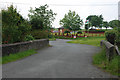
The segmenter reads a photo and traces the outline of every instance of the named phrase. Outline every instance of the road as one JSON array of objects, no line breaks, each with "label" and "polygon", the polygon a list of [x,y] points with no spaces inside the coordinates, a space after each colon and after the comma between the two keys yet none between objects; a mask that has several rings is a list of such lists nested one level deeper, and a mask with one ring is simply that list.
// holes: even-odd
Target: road
[{"label": "road", "polygon": [[63,40],[59,39],[56,41],[50,41],[50,45],[52,45],[52,47],[45,48],[41,50],[38,50],[38,53],[20,60],[6,64],[5,63],[2,67],[3,73],[3,78],[114,78],[117,76],[110,75],[110,74],[103,71],[92,65],[92,58],[93,54],[99,52],[100,50],[100,48],[98,47],[88,45],[78,44],[73,44],[67,43],[65,42],[69,40]]}]

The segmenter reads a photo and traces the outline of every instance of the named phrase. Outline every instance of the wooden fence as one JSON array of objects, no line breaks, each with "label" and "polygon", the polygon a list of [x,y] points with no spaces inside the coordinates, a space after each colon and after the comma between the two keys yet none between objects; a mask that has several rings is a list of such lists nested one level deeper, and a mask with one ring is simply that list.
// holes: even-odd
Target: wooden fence
[{"label": "wooden fence", "polygon": [[109,42],[107,41],[102,40],[100,44],[102,48],[103,47],[104,48],[105,46],[106,55],[109,61],[113,58],[114,55],[119,55],[120,57],[120,52],[117,46],[115,46]]}]

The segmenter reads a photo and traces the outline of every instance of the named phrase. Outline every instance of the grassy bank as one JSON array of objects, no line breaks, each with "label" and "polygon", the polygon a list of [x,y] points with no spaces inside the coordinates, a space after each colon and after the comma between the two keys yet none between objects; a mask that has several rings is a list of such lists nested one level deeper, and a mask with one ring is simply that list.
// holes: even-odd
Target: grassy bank
[{"label": "grassy bank", "polygon": [[[102,69],[105,70],[105,71],[110,73],[114,75],[120,76],[120,73],[118,73],[118,70],[120,67],[118,64],[120,64],[120,56],[114,56],[114,58],[109,62],[107,59],[105,49],[103,49],[98,53],[96,53],[93,57],[93,64]],[[73,43],[80,44],[84,44],[96,46],[100,46],[100,42],[101,40],[105,40],[105,38],[103,37],[88,37],[86,38],[78,38],[72,41],[68,41],[67,43]]]},{"label": "grassy bank", "polygon": [[67,43],[73,43],[80,44],[84,44],[96,46],[100,46],[100,42],[101,40],[105,40],[105,38],[103,37],[88,37],[86,38],[78,38],[72,41],[68,41]]},{"label": "grassy bank", "polygon": [[28,50],[23,52],[19,52],[15,54],[11,54],[8,56],[6,56],[2,57],[2,64],[3,64],[14,61],[18,60],[31,55],[37,53],[36,50],[32,49],[30,50]]},{"label": "grassy bank", "polygon": [[118,73],[120,67],[119,63],[120,65],[120,56],[114,56],[114,58],[109,62],[107,59],[105,49],[102,49],[101,52],[98,53],[93,56],[93,64],[105,70],[105,71],[110,73],[114,75],[120,76],[120,73]]}]

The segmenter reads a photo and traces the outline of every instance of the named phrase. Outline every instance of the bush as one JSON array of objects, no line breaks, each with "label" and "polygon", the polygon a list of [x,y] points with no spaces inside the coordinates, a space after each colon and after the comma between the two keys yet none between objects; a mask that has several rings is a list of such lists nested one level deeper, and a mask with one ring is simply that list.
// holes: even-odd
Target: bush
[{"label": "bush", "polygon": [[120,33],[118,33],[116,41],[116,44],[119,48],[120,46]]},{"label": "bush", "polygon": [[21,31],[19,31],[17,26],[3,26],[2,29],[2,42],[5,43],[11,43],[20,42]]},{"label": "bush", "polygon": [[49,32],[41,30],[32,30],[34,31],[30,31],[30,34],[36,39],[43,39],[44,38],[45,39],[46,37],[47,39],[50,34]]},{"label": "bush", "polygon": [[116,44],[119,48],[120,46],[120,28],[119,27],[115,27],[114,30],[119,31],[117,33],[116,40]]},{"label": "bush", "polygon": [[24,41],[26,41],[35,40],[33,36],[31,35],[26,35],[24,39]]},{"label": "bush", "polygon": [[78,31],[77,34],[82,34],[82,31]]},{"label": "bush", "polygon": [[2,13],[2,24],[3,22],[2,27],[2,43],[13,43],[20,42],[24,40],[24,36],[26,35],[27,31],[30,31],[31,27],[31,25],[29,25],[28,21],[23,18],[22,15],[20,15],[17,11],[17,9],[12,6],[14,5],[12,5],[6,10],[2,10],[2,12],[0,14]]},{"label": "bush", "polygon": [[64,33],[70,33],[70,31],[64,31]]},{"label": "bush", "polygon": [[109,30],[111,31],[106,31],[105,34],[106,40],[110,42],[110,43],[114,45],[116,41],[118,35],[118,31],[116,30]]}]

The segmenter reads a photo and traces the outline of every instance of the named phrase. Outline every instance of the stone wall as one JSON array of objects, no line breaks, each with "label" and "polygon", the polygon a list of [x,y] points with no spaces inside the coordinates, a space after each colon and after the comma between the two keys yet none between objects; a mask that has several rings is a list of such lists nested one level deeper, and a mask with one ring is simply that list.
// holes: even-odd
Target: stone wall
[{"label": "stone wall", "polygon": [[100,44],[102,48],[103,47],[104,48],[105,46],[106,55],[109,61],[113,58],[114,55],[120,55],[120,52],[117,46],[114,45],[107,41],[102,40]]},{"label": "stone wall", "polygon": [[18,52],[25,51],[31,49],[39,49],[43,47],[45,47],[49,45],[49,40],[47,39],[39,39],[41,40],[37,40],[31,41],[23,42],[11,44],[6,44],[2,45],[2,56],[3,56],[16,53]]}]

